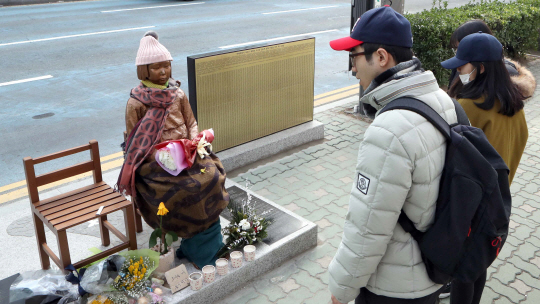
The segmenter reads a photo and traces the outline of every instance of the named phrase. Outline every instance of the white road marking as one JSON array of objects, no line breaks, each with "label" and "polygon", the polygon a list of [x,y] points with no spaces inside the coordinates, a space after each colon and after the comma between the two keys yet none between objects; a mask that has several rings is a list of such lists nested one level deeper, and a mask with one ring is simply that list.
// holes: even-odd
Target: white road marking
[{"label": "white road marking", "polygon": [[117,30],[105,31],[89,33],[80,34],[64,36],[55,37],[39,39],[35,40],[30,40],[15,42],[0,44],[0,47],[3,46],[22,44],[29,43],[46,41],[62,39],[78,37],[95,35],[113,33],[129,31],[143,29],[153,28],[156,26],[145,26],[147,27],[142,27],[123,29]]},{"label": "white road marking", "polygon": [[314,8],[298,9],[293,10],[283,11],[272,12],[262,13],[263,15],[276,14],[285,13],[301,11],[312,10],[314,10],[328,8],[338,7],[337,4],[336,6],[332,6],[318,7]]},{"label": "white road marking", "polygon": [[298,37],[308,35],[313,35],[325,33],[339,31],[336,29],[332,29],[334,30],[329,30],[316,32],[294,35],[287,36],[274,38],[249,42],[238,44],[230,45],[219,47],[221,49],[231,48],[236,47],[266,42],[283,39]]},{"label": "white road marking", "polygon": [[10,85],[22,83],[34,81],[46,79],[53,78],[53,76],[51,75],[45,75],[47,76],[43,76],[31,78],[19,80],[13,81],[8,82],[0,83],[0,87]]},{"label": "white road marking", "polygon": [[206,2],[199,2],[197,3],[188,3],[184,4],[166,5],[162,6],[146,7],[135,8],[127,9],[123,9],[104,11],[100,11],[103,13],[107,13],[125,11],[130,11],[137,10],[150,9],[159,8],[170,7],[183,6],[194,5],[203,4]]}]

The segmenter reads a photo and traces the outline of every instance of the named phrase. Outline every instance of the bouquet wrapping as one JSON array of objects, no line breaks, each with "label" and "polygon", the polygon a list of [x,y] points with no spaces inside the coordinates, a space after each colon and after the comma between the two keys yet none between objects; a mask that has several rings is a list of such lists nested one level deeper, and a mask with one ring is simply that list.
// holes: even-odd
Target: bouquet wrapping
[{"label": "bouquet wrapping", "polygon": [[156,162],[166,171],[172,175],[177,177],[185,168],[190,169],[195,160],[197,153],[203,159],[209,155],[207,149],[211,151],[211,143],[214,139],[214,133],[212,129],[201,131],[193,140],[186,139],[165,141],[155,146],[157,152],[155,155]]}]

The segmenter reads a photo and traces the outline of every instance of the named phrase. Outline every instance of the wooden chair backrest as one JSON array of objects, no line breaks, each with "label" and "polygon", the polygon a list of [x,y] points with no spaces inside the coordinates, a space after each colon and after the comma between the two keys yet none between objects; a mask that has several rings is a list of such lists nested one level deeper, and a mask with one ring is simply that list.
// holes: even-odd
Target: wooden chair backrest
[{"label": "wooden chair backrest", "polygon": [[[102,181],[102,175],[99,152],[98,142],[95,140],[91,140],[89,144],[73,148],[37,158],[25,157],[23,161],[25,171],[27,187],[31,203],[39,202],[38,187],[87,172],[89,171],[93,171],[94,184]],[[90,150],[90,160],[72,166],[57,170],[37,176],[35,174],[34,165],[78,153],[86,150]]]}]

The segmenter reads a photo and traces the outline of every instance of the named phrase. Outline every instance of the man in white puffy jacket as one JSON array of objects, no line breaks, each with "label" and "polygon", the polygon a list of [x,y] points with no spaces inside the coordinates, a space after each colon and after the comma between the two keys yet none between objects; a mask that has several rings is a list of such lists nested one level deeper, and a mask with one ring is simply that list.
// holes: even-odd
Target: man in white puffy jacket
[{"label": "man in white puffy jacket", "polygon": [[420,115],[406,110],[392,110],[377,116],[378,111],[397,98],[408,96],[421,100],[432,108],[450,124],[458,122],[453,102],[447,94],[440,89],[432,72],[422,70],[420,61],[412,55],[412,36],[410,24],[407,19],[389,7],[381,7],[367,12],[359,19],[350,36],[330,42],[332,49],[349,51],[354,71],[365,91],[361,101],[366,113],[373,115],[374,120],[365,133],[359,149],[354,186],[352,190],[341,243],[329,267],[329,285],[333,303],[347,303],[355,299],[355,303],[370,304],[408,303],[413,304],[435,304],[442,286],[430,281],[417,243],[397,222],[402,209],[420,231],[426,231],[434,221],[436,201],[445,158],[446,146],[445,138],[433,125]]}]

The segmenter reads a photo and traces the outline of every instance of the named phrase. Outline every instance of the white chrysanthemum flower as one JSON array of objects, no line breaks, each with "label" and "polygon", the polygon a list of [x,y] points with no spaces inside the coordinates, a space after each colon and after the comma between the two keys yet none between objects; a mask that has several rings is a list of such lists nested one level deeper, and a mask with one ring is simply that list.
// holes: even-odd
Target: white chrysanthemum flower
[{"label": "white chrysanthemum flower", "polygon": [[159,150],[159,160],[164,166],[170,170],[176,170],[177,168],[173,158],[169,150],[167,149],[163,149]]},{"label": "white chrysanthemum flower", "polygon": [[239,226],[243,227],[242,228],[242,230],[247,230],[251,228],[251,224],[245,219],[244,219],[240,221]]}]

